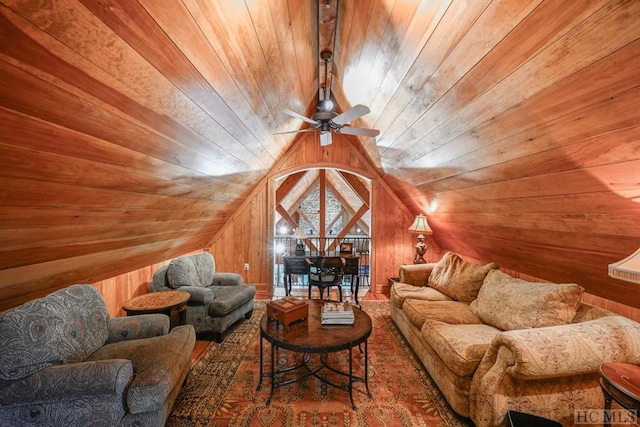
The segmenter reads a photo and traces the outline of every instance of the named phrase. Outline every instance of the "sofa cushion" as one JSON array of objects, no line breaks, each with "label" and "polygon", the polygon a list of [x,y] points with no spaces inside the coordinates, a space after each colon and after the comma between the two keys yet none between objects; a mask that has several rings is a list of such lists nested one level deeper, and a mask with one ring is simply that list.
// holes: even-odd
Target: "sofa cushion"
[{"label": "sofa cushion", "polygon": [[73,285],[42,298],[30,301],[17,308],[4,313],[0,318],[0,380],[16,380],[30,375],[48,366],[67,363],[82,362],[105,343],[108,337],[108,310],[98,290],[90,285]]},{"label": "sofa cushion", "polygon": [[559,325],[571,323],[580,304],[580,300],[584,289],[576,284],[535,283],[516,278],[498,270],[493,270],[487,276],[477,298],[470,307],[485,323],[504,330],[511,330]]},{"label": "sofa cushion", "polygon": [[451,298],[444,294],[432,288],[428,287],[415,286],[400,282],[393,283],[390,294],[391,303],[395,304],[398,307],[402,307],[406,299],[410,299],[434,301],[444,301],[451,300]]},{"label": "sofa cushion", "polygon": [[171,288],[178,288],[184,286],[191,286],[200,287],[209,286],[212,282],[215,271],[215,265],[213,257],[210,253],[204,252],[202,253],[179,257],[171,261],[167,270],[167,280]]},{"label": "sofa cushion", "polygon": [[486,276],[489,271],[499,268],[496,263],[491,263],[483,265],[472,263],[464,260],[456,254],[448,251],[439,262],[434,267],[429,277],[429,286],[440,291],[455,300],[460,301],[471,302],[476,298]]},{"label": "sofa cushion", "polygon": [[421,329],[426,319],[438,320],[446,323],[455,324],[478,324],[483,323],[481,319],[469,309],[467,303],[455,301],[429,301],[410,299],[406,299],[402,307],[403,311],[409,320],[416,328]]},{"label": "sofa cushion", "polygon": [[427,318],[421,329],[421,333],[425,340],[434,350],[445,364],[455,373],[460,376],[471,376],[477,368],[493,338],[502,331],[489,325],[483,324],[451,324]]}]

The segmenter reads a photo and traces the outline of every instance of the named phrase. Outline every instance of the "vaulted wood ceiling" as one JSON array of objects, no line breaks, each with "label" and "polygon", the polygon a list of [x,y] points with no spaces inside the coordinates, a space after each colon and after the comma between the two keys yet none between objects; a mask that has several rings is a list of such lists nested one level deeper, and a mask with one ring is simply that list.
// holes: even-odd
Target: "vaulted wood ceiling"
[{"label": "vaulted wood ceiling", "polygon": [[351,138],[412,212],[427,211],[436,242],[443,248],[549,280],[578,282],[595,294],[640,306],[635,287],[607,278],[606,265],[627,255],[640,245],[640,2],[617,0],[421,0],[333,0],[327,12],[324,0],[165,1],[149,0],[2,0],[0,8],[0,272],[0,301],[70,282],[98,280],[121,272],[122,261],[130,270],[204,247],[301,134],[273,135],[308,126],[278,111],[285,108],[310,116],[315,110],[322,75],[323,23],[336,24],[330,89],[340,112],[360,103],[369,106],[372,112],[352,124],[381,130],[379,138]]}]

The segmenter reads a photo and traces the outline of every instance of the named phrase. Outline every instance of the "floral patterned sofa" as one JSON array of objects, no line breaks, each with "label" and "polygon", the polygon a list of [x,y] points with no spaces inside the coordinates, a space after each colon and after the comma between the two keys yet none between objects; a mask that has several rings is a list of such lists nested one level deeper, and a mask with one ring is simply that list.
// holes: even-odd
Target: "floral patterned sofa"
[{"label": "floral patterned sofa", "polygon": [[640,324],[629,319],[581,302],[583,288],[575,284],[533,283],[512,277],[499,270],[496,264],[479,265],[465,261],[450,251],[437,263],[401,266],[400,279],[391,288],[391,316],[455,412],[470,419],[479,427],[503,425],[508,409],[516,410],[559,421],[564,425],[573,425],[575,409],[602,409],[604,404],[598,381],[598,366],[606,361],[640,363]]},{"label": "floral patterned sofa", "polygon": [[4,313],[0,317],[0,426],[163,426],[189,371],[195,339],[194,328],[189,325],[175,327],[169,333],[169,317],[160,313],[110,319],[105,303],[97,289],[90,285],[73,285]]}]

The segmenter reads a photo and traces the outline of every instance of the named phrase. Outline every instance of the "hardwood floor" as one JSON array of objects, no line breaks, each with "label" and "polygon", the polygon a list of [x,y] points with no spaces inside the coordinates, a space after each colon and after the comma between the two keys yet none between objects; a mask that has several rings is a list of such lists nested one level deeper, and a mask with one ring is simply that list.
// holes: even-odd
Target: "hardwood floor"
[{"label": "hardwood floor", "polygon": [[365,301],[378,300],[389,301],[389,296],[384,294],[378,293],[368,293],[362,297],[361,300]]},{"label": "hardwood floor", "polygon": [[211,342],[210,340],[196,340],[192,355],[192,363],[194,363],[205,351],[208,347]]}]

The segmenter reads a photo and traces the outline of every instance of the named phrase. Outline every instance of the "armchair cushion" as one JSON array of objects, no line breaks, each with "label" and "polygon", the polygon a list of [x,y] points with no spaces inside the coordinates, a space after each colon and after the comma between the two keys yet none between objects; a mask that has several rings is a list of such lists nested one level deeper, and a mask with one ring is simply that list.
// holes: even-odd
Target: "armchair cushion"
[{"label": "armchair cushion", "polygon": [[216,298],[210,305],[209,303],[208,312],[209,316],[215,318],[224,316],[232,312],[245,303],[253,299],[255,292],[255,286],[251,285],[243,285],[239,286],[217,286],[213,287]]},{"label": "armchair cushion", "polygon": [[28,302],[4,314],[0,319],[0,380],[16,380],[30,375],[48,366],[67,363],[82,362],[105,343],[109,334],[108,327],[109,316],[106,305],[93,303],[102,298],[96,288],[90,286],[74,285],[49,295],[49,297]]},{"label": "armchair cushion", "polygon": [[215,263],[213,257],[210,253],[204,252],[202,253],[179,257],[171,261],[167,270],[167,279],[170,287],[175,288],[186,286],[201,287],[208,286],[212,283],[215,270]]},{"label": "armchair cushion", "polygon": [[534,283],[515,278],[498,270],[493,270],[488,274],[480,291],[477,300],[471,303],[470,308],[477,313],[484,322],[503,330],[514,330],[559,325],[571,323],[580,304],[580,300],[584,289],[576,284]]},{"label": "armchair cushion", "polygon": [[127,401],[129,412],[133,414],[159,410],[167,399],[175,384],[180,382],[180,377],[191,361],[191,356],[184,357],[185,348],[193,348],[195,337],[193,329],[190,325],[176,326],[169,334],[141,340],[123,341],[105,345],[90,356],[89,361],[95,361],[115,359],[129,359],[135,368],[135,376],[129,387],[127,395]]},{"label": "armchair cushion", "polygon": [[444,256],[433,268],[428,280],[429,286],[447,295],[456,301],[471,302],[476,298],[485,278],[490,270],[499,268],[497,264],[493,262],[485,265],[476,264],[464,260],[456,254],[452,252],[447,252]]}]

